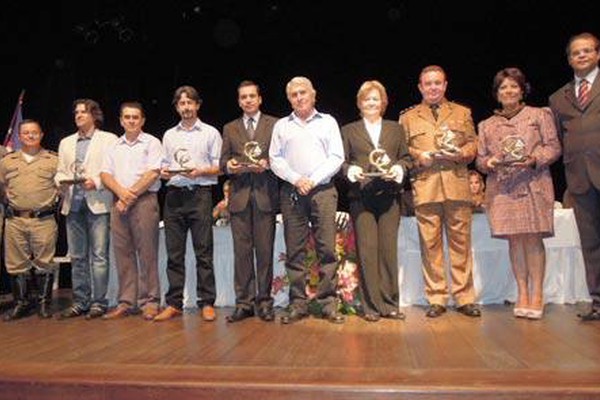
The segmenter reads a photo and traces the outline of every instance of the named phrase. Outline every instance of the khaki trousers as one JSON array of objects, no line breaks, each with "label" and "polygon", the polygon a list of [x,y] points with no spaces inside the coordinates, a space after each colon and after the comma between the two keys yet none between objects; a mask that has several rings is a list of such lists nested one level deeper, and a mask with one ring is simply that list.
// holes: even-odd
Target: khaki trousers
[{"label": "khaki trousers", "polygon": [[[418,225],[426,295],[430,304],[446,305],[451,293],[458,307],[475,301],[475,294],[473,285],[471,239],[472,207],[469,203],[460,201],[446,201],[439,203],[431,203],[418,206],[415,210]],[[450,291],[446,275],[443,236],[444,230],[446,233],[450,265],[451,287]]]}]

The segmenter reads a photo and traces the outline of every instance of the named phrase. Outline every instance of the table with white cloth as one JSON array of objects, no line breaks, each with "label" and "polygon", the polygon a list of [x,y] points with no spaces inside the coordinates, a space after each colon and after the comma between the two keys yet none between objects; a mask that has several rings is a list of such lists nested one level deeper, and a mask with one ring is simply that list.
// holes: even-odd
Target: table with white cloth
[{"label": "table with white cloth", "polygon": [[[544,283],[544,299],[546,303],[571,303],[591,301],[585,279],[585,271],[577,227],[572,209],[556,209],[554,215],[555,237],[544,239],[546,250],[546,273]],[[472,239],[474,283],[478,302],[482,304],[502,303],[506,301],[516,301],[516,283],[511,271],[507,240],[491,239],[487,217],[483,214],[475,214],[473,219]],[[398,251],[400,296],[400,305],[426,304],[422,271],[418,231],[415,217],[402,217],[398,242]],[[213,227],[214,237],[214,264],[217,294],[215,306],[235,306],[233,255],[233,243],[230,226]],[[275,306],[287,306],[287,286],[280,284],[285,280],[285,268],[284,261],[285,247],[282,224],[277,223],[274,257],[274,279],[280,283],[275,286]],[[184,307],[192,307],[196,305],[196,286],[195,259],[190,235],[188,235],[186,258],[186,284],[184,290]],[[159,274],[163,300],[168,287],[166,271],[167,258],[165,249],[164,230],[160,228],[159,253]],[[112,262],[108,295],[111,303],[115,305],[117,294],[116,270]]]},{"label": "table with white cloth", "polygon": [[[544,240],[546,251],[546,272],[544,282],[544,299],[546,303],[566,303],[587,302],[591,301],[586,283],[584,262],[573,209],[554,209],[554,222],[555,236]],[[502,303],[506,300],[513,302],[516,300],[517,292],[516,282],[511,269],[507,240],[492,238],[486,214],[474,214],[472,230],[473,274],[478,303],[491,304]],[[415,217],[402,218],[398,249],[399,259],[399,282],[401,289],[400,305],[426,304],[417,224]],[[445,269],[449,272],[448,264]]]}]

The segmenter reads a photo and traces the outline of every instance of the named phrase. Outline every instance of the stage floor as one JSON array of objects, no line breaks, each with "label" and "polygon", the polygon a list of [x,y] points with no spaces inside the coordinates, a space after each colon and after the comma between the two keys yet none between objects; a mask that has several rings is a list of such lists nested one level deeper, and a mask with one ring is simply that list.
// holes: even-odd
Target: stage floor
[{"label": "stage floor", "polygon": [[351,316],[345,325],[335,325],[312,317],[293,325],[263,322],[256,318],[233,324],[226,323],[225,317],[232,309],[219,308],[217,322],[205,323],[197,313],[187,313],[181,318],[161,323],[147,322],[137,316],[118,321],[40,320],[36,316],[0,325],[0,399],[137,399],[242,399],[246,400],[291,399],[421,399],[592,399],[600,397],[600,323],[578,321],[576,306],[549,305],[542,321],[515,320],[508,305],[483,306],[483,318],[471,319],[450,310],[443,317],[433,320],[426,318],[421,307],[404,308],[408,318],[402,322],[387,320],[372,324]]}]

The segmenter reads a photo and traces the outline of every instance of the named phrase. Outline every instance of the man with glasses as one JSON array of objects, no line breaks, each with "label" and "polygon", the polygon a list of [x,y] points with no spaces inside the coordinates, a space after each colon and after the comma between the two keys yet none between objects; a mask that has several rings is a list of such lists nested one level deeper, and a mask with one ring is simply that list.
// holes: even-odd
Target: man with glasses
[{"label": "man with glasses", "polygon": [[574,73],[574,79],[552,94],[549,100],[563,145],[563,156],[568,192],[574,203],[574,210],[581,240],[583,255],[587,274],[587,283],[592,299],[592,307],[586,312],[579,315],[583,321],[600,321],[600,95],[600,80],[598,76],[600,56],[599,52],[600,42],[598,38],[590,33],[581,33],[570,38],[566,50],[567,60]]}]

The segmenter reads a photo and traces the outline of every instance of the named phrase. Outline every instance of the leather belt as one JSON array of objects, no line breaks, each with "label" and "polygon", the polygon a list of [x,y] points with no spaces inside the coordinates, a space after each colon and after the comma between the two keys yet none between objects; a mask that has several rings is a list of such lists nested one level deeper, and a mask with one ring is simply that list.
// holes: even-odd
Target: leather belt
[{"label": "leather belt", "polygon": [[45,209],[41,210],[16,210],[9,206],[6,210],[6,217],[9,218],[13,217],[30,218],[43,218],[52,215],[56,214],[56,208]]},{"label": "leather belt", "polygon": [[168,190],[177,191],[187,191],[191,192],[202,189],[203,188],[210,188],[210,186],[196,185],[191,185],[181,186],[169,185],[171,186],[167,186]]}]

